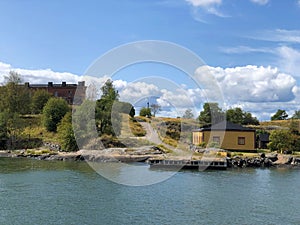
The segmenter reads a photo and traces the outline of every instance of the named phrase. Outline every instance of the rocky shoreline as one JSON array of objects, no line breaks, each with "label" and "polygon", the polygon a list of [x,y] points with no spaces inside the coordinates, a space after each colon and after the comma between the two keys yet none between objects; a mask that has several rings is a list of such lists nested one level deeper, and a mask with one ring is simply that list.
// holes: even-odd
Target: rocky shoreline
[{"label": "rocky shoreline", "polygon": [[67,152],[53,151],[49,153],[28,153],[24,150],[14,151],[0,151],[0,157],[15,158],[30,158],[40,160],[47,160],[70,161],[82,161],[105,162],[145,162],[147,159],[158,156],[165,157],[165,153],[160,149],[156,147],[152,146],[144,146],[146,147],[132,148],[112,148],[100,150],[82,150],[75,152]]},{"label": "rocky shoreline", "polygon": [[244,158],[237,156],[232,157],[232,158],[228,157],[227,160],[227,164],[229,168],[236,168],[234,167],[242,168],[246,167],[257,168],[261,168],[259,167],[266,168],[270,167],[287,166],[299,166],[300,164],[300,157],[296,157],[292,155],[276,154],[278,153],[270,154],[266,154],[262,153],[259,157]]},{"label": "rocky shoreline", "polygon": [[[154,146],[144,146],[146,147],[134,148],[113,148],[101,150],[82,150],[75,152],[53,152],[42,154],[27,154],[25,150],[13,151],[0,151],[0,157],[15,158],[30,158],[40,160],[74,161],[107,162],[123,162],[127,163],[134,162],[145,162],[149,159],[153,158],[168,159],[168,155],[162,150]],[[262,153],[257,157],[248,157],[250,158],[240,156],[226,157],[227,163],[227,168],[264,168],[275,167],[288,166],[292,167],[296,166],[300,166],[300,156],[298,157],[291,155],[287,155],[274,153],[266,154]]]}]

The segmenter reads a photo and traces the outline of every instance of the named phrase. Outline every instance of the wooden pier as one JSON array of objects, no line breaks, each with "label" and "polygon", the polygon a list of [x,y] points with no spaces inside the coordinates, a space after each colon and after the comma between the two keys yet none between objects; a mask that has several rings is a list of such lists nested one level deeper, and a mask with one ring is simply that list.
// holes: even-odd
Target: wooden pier
[{"label": "wooden pier", "polygon": [[220,170],[226,170],[227,168],[227,160],[225,159],[221,159],[215,160],[217,159],[211,160],[206,159],[200,160],[184,160],[164,159],[150,159],[149,158],[148,163],[150,166],[150,168],[159,168],[174,169],[178,170],[183,169],[190,169],[202,171],[207,169]]}]

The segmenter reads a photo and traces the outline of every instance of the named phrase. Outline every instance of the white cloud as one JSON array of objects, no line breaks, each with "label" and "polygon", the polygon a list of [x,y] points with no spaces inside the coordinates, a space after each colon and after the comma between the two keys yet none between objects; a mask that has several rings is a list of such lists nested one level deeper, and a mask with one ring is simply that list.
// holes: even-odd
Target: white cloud
[{"label": "white cloud", "polygon": [[265,5],[270,1],[268,0],[250,0],[251,2],[261,5]]},{"label": "white cloud", "polygon": [[300,66],[299,68],[300,62],[300,51],[297,50],[290,47],[284,46],[280,46],[282,47],[277,48],[277,53],[279,57],[278,61],[279,67],[280,65],[281,70],[285,71],[285,72],[293,74],[296,77],[300,77]]},{"label": "white cloud", "polygon": [[222,0],[186,0],[186,2],[187,2],[195,7],[206,7],[214,5],[220,5],[222,2]]},{"label": "white cloud", "polygon": [[[223,93],[225,108],[234,107],[238,106],[251,113],[263,120],[269,119],[271,114],[274,114],[278,108],[286,107],[287,111],[292,112],[299,105],[300,93],[300,89],[296,84],[296,80],[290,75],[282,72],[277,68],[248,65],[248,66],[229,68],[212,67],[206,66],[197,69],[196,73],[203,73],[207,74],[207,70],[215,78]],[[195,111],[200,111],[203,103],[211,100],[215,94],[216,90],[213,86],[209,86],[205,89],[197,88],[192,88],[182,85],[178,88],[173,90],[162,89],[155,85],[141,82],[129,83],[120,93],[121,98],[135,104],[131,101],[151,96],[155,96],[158,104],[162,106],[163,110],[158,114],[167,116],[172,112],[175,117],[174,112],[184,112],[187,108],[191,108]]]},{"label": "white cloud", "polygon": [[164,89],[162,90],[161,91],[161,96],[157,100],[158,103],[162,104],[162,106],[168,106],[177,108],[186,107],[193,107],[194,105],[192,100],[191,102],[191,97],[188,91],[183,89],[177,89],[172,91]]},{"label": "white cloud", "polygon": [[251,102],[283,102],[291,100],[295,97],[292,91],[293,88],[296,84],[296,80],[292,76],[288,74],[282,73],[276,68],[266,67],[260,67],[249,65],[242,67],[228,68],[224,69],[219,67],[209,67],[210,71],[217,79],[221,88],[222,88],[225,100],[234,103],[242,101]]},{"label": "white cloud", "polygon": [[300,30],[290,30],[280,29],[277,29],[273,30],[269,30],[261,31],[249,37],[251,38],[259,40],[262,40],[276,42],[298,43],[300,43]]},{"label": "white cloud", "polygon": [[161,93],[158,87],[153,84],[148,84],[144,82],[132,82],[134,83],[129,83],[124,86],[123,87],[119,92],[120,96],[120,99],[123,101],[127,101],[133,104],[134,104],[140,100],[140,99],[149,97],[150,96],[154,96],[158,97],[162,94]]},{"label": "white cloud", "polygon": [[50,69],[39,69],[31,70],[29,69],[15,68],[9,64],[1,62],[0,63],[0,83],[4,83],[4,76],[8,75],[9,71],[14,71],[20,74],[25,82],[44,84],[49,82],[50,81],[56,83],[60,83],[64,81],[68,83],[76,83],[81,80],[80,76],[67,72],[56,72]]},{"label": "white cloud", "polygon": [[282,45],[282,46],[274,48],[254,48],[246,46],[229,47],[225,47],[219,49],[226,54],[237,54],[258,53],[263,53],[272,54],[276,56],[276,58],[272,64],[277,65],[280,71],[293,75],[295,77],[300,77],[300,51],[294,48],[284,45]]},{"label": "white cloud", "polygon": [[[283,108],[290,114],[299,109],[300,101],[300,88],[296,84],[296,80],[288,73],[284,73],[276,67],[260,67],[252,65],[239,67],[227,68],[205,66],[197,69],[196,73],[210,73],[214,79],[202,80],[206,83],[215,79],[223,92],[225,103],[227,107],[240,107],[252,113],[263,120],[270,119],[270,115],[274,114],[278,108]],[[131,102],[133,105],[141,99],[151,97],[155,97],[156,101],[164,108],[159,114],[163,116],[180,116],[187,108],[191,108],[196,112],[200,112],[203,103],[211,100],[216,92],[215,87],[208,85],[200,88],[191,88],[185,85],[179,85],[175,88],[171,89],[161,88],[157,85],[145,82],[135,82],[131,83],[124,80],[115,80],[114,85],[119,90],[120,96],[120,100]],[[73,83],[81,80],[85,80],[87,84],[94,84],[95,92],[99,98],[99,87],[110,77],[104,76],[100,78],[88,76],[81,77],[70,73],[55,72],[49,69],[41,70],[33,70],[14,68],[8,64],[0,62],[0,81],[3,82],[3,75],[8,74],[10,70],[14,70],[23,75],[24,81],[28,81],[32,83],[46,83],[50,81],[58,83],[65,81],[69,83]],[[277,50],[286,61],[292,64],[286,64],[286,70],[295,70],[300,63],[300,52],[284,46]],[[292,62],[291,59],[297,59]]]},{"label": "white cloud", "polygon": [[269,48],[255,48],[247,46],[238,46],[234,47],[221,47],[220,50],[225,53],[228,54],[236,54],[253,53],[274,53],[274,50]]},{"label": "white cloud", "polygon": [[114,86],[116,89],[121,90],[127,86],[128,82],[123,80],[117,80],[113,81]]},{"label": "white cloud", "polygon": [[192,11],[192,15],[195,20],[206,23],[205,16],[205,14],[209,14],[214,15],[220,17],[228,17],[230,16],[226,15],[219,10],[218,7],[220,7],[222,3],[222,0],[186,0],[187,3],[193,7]]}]

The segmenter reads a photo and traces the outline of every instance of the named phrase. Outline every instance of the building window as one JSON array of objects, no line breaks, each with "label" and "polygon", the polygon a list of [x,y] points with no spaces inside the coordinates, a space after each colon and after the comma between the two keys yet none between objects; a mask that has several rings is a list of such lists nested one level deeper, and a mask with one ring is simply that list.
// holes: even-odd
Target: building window
[{"label": "building window", "polygon": [[220,136],[213,136],[213,142],[216,143],[220,144]]},{"label": "building window", "polygon": [[238,145],[245,145],[245,137],[238,137]]}]

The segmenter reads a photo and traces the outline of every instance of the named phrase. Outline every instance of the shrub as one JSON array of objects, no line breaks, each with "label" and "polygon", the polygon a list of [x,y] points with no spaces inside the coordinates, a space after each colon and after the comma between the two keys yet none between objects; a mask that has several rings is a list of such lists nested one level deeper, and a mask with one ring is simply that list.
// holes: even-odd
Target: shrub
[{"label": "shrub", "polygon": [[69,110],[69,107],[67,103],[64,99],[60,98],[50,98],[43,109],[43,121],[44,125],[47,130],[47,131],[56,132],[57,130],[57,126],[58,124],[64,116]]}]

